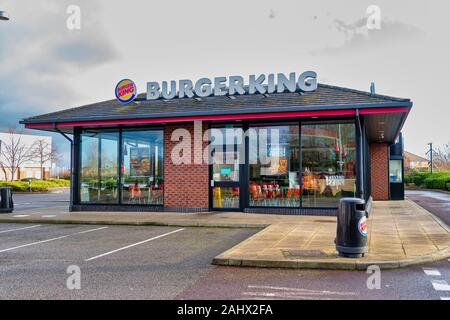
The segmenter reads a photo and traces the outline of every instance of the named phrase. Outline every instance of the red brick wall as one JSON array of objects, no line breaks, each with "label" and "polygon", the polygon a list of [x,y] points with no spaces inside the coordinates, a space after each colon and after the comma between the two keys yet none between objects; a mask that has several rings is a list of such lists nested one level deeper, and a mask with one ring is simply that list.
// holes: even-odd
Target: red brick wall
[{"label": "red brick wall", "polygon": [[[194,123],[187,124],[167,125],[164,129],[164,207],[171,209],[200,209],[207,210],[209,206],[209,167],[207,163],[198,164],[194,164],[194,153],[202,154],[203,150],[199,145],[194,148]],[[183,164],[177,165],[172,162],[171,155],[173,147],[180,142],[171,140],[172,132],[178,128],[183,128],[188,130],[191,134],[191,164]],[[203,123],[203,130],[207,130],[207,125]],[[203,142],[203,148],[209,143]]]},{"label": "red brick wall", "polygon": [[371,190],[372,196],[374,200],[389,200],[389,191],[388,168],[388,145],[385,143],[372,143],[370,146],[371,175]]}]

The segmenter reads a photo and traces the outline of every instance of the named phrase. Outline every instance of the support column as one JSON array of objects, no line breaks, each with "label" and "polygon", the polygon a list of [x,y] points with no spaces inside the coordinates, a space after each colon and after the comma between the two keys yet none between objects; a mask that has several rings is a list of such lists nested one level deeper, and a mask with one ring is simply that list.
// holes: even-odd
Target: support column
[{"label": "support column", "polygon": [[389,200],[389,176],[388,151],[389,149],[387,143],[370,143],[371,181],[371,190],[372,196],[374,200]]}]

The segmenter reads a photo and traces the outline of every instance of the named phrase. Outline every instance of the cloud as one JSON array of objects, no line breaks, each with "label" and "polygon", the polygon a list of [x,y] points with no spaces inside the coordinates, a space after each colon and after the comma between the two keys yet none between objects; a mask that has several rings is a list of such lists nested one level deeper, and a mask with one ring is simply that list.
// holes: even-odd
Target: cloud
[{"label": "cloud", "polygon": [[[37,0],[16,0],[2,3],[3,10],[8,10],[12,20],[0,23],[0,71],[0,130],[10,126],[15,126],[21,118],[46,112],[50,112],[70,104],[80,94],[72,89],[70,83],[71,75],[86,71],[112,61],[118,58],[117,51],[108,38],[104,37],[98,17],[101,13],[101,9],[97,1],[87,0],[81,1]],[[75,4],[81,7],[81,30],[69,30],[66,26],[66,21],[68,17],[66,10],[69,4]]]},{"label": "cloud", "polygon": [[373,29],[369,30],[366,25],[367,21],[367,17],[363,17],[353,22],[349,23],[339,19],[333,20],[331,29],[336,33],[337,39],[336,43],[316,50],[310,53],[317,55],[322,55],[335,54],[367,50],[370,50],[376,47],[380,48],[404,43],[420,36],[421,32],[419,28],[399,21],[395,21],[385,18],[381,19],[381,25],[380,29]]}]

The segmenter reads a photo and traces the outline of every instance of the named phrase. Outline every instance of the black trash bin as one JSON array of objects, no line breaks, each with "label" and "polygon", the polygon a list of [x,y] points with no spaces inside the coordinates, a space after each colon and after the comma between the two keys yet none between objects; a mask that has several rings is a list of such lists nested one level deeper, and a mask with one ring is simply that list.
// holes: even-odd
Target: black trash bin
[{"label": "black trash bin", "polygon": [[0,187],[0,213],[10,213],[13,211],[13,207],[12,190],[10,187]]},{"label": "black trash bin", "polygon": [[354,258],[362,257],[368,252],[367,237],[367,218],[365,208],[365,202],[363,199],[355,198],[341,198],[339,205],[337,219],[336,248],[340,256]]}]

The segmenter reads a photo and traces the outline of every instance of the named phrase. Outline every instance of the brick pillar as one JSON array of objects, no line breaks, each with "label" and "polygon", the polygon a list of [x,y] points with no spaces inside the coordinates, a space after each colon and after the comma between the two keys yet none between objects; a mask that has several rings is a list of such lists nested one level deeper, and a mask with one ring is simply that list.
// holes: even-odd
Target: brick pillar
[{"label": "brick pillar", "polygon": [[[164,206],[167,210],[182,211],[207,211],[209,208],[209,167],[207,163],[198,164],[194,164],[194,154],[203,154],[203,149],[208,143],[203,141],[202,146],[197,146],[194,150],[194,123],[189,124],[173,125],[167,125],[164,129]],[[172,162],[171,155],[173,147],[180,142],[171,141],[172,132],[180,127],[189,131],[191,135],[191,164],[183,164],[177,165]],[[207,128],[207,124],[203,124],[202,134]]]},{"label": "brick pillar", "polygon": [[389,184],[388,175],[389,177],[388,168],[388,153],[389,149],[387,143],[371,143],[370,147],[371,177],[371,193],[374,200],[389,200]]}]

